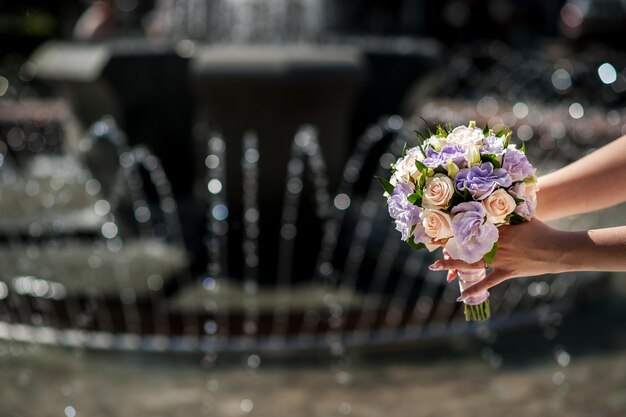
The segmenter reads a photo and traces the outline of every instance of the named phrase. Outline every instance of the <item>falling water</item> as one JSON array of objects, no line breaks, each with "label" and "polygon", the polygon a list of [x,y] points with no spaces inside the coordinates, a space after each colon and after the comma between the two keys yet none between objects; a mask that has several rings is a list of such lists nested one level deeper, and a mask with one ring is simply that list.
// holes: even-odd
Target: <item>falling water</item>
[{"label": "falling water", "polygon": [[316,41],[324,24],[324,1],[320,0],[158,0],[156,7],[156,20],[167,36],[177,39],[191,39],[208,41],[212,43],[245,44],[273,44]]},{"label": "falling water", "polygon": [[260,232],[259,219],[260,215],[258,202],[259,182],[259,153],[258,138],[254,132],[250,131],[244,136],[242,165],[243,175],[243,203],[244,235],[242,251],[244,258],[243,282],[245,299],[243,303],[245,312],[243,320],[243,334],[250,336],[244,343],[250,350],[258,343],[256,339],[259,325],[259,309],[256,302],[256,296],[258,292],[259,266],[259,236]]},{"label": "falling water", "polygon": [[205,163],[208,168],[208,178],[207,185],[209,196],[207,247],[209,258],[207,269],[207,275],[203,281],[203,286],[209,295],[205,305],[206,310],[213,318],[204,323],[204,330],[208,337],[209,346],[216,345],[210,341],[218,341],[218,335],[223,339],[228,337],[229,328],[228,307],[226,303],[220,305],[217,300],[224,285],[223,277],[227,276],[228,270],[227,258],[228,238],[228,219],[229,215],[228,204],[225,197],[227,184],[226,179],[226,142],[218,135],[213,135],[208,142],[208,154]]}]

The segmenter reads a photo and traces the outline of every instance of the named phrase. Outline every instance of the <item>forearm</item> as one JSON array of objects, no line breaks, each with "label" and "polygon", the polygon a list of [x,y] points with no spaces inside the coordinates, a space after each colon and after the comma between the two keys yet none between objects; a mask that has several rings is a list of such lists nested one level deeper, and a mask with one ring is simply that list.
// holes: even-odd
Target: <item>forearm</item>
[{"label": "forearm", "polygon": [[589,212],[612,206],[626,201],[626,136],[623,136],[598,150],[563,168],[539,178],[539,187],[537,207],[537,217],[544,221],[556,219],[571,215]]},{"label": "forearm", "polygon": [[626,226],[593,230],[581,232],[560,232],[559,238],[561,246],[556,252],[555,267],[557,272],[580,271],[626,271]]}]

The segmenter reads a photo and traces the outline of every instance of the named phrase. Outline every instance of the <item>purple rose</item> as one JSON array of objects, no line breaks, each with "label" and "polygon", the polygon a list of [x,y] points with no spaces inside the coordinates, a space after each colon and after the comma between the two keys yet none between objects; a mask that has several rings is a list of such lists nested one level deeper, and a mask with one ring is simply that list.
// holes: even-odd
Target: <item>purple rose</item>
[{"label": "purple rose", "polygon": [[512,182],[507,170],[501,168],[495,169],[489,161],[469,168],[461,169],[458,173],[455,179],[455,184],[457,189],[462,192],[467,189],[472,197],[476,200],[482,200],[487,197],[495,190],[498,185],[505,188],[510,186]]},{"label": "purple rose", "polygon": [[478,261],[491,250],[494,244],[498,240],[499,234],[495,225],[485,220],[486,214],[481,204],[477,202],[465,202],[457,205],[451,212],[454,216],[451,226],[453,237],[448,240],[445,247],[452,258],[461,260],[468,263],[474,263]]},{"label": "purple rose", "polygon": [[415,243],[418,244],[422,243],[426,245],[429,250],[432,251],[431,247],[430,249],[432,238],[427,235],[424,228],[420,221],[415,227],[413,234],[413,238]]},{"label": "purple rose", "polygon": [[513,182],[523,181],[524,179],[534,175],[536,170],[529,162],[525,154],[516,148],[508,147],[503,157],[502,168],[508,172]]},{"label": "purple rose", "polygon": [[502,155],[504,152],[504,142],[502,138],[499,138],[493,135],[485,137],[483,141],[483,145],[480,149],[481,154],[487,153],[488,154],[494,154],[498,156]]},{"label": "purple rose", "polygon": [[401,232],[403,241],[411,236],[411,228],[420,222],[420,215],[421,209],[408,201],[408,196],[413,193],[413,188],[408,184],[404,183],[400,183],[395,186],[393,193],[387,199],[389,214],[395,221],[396,229]]},{"label": "purple rose", "polygon": [[446,144],[439,153],[430,147],[426,152],[426,157],[423,162],[426,166],[433,169],[440,166],[447,167],[447,160],[451,160],[460,168],[466,167],[466,161],[465,156],[466,152],[465,147],[459,144]]},{"label": "purple rose", "polygon": [[516,213],[528,220],[532,219],[534,217],[537,203],[536,198],[536,191],[537,189],[536,184],[527,184],[523,182],[520,182],[511,187],[510,194],[515,197],[525,201],[518,203],[514,211]]}]

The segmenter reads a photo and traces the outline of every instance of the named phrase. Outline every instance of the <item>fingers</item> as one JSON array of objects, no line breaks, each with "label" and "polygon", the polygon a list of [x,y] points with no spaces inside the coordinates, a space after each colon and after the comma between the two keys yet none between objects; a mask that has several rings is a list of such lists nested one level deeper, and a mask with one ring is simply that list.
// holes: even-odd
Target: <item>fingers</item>
[{"label": "fingers", "polygon": [[[457,271],[456,269],[452,269],[447,271],[447,282],[449,283],[453,281],[456,277],[457,275]],[[448,260],[451,259],[451,258],[449,254],[445,248],[443,250],[443,254],[444,260]]]},{"label": "fingers", "polygon": [[457,276],[458,274],[456,269],[451,269],[453,270],[449,270],[447,274],[447,282],[449,283],[453,281]]},{"label": "fingers", "polygon": [[502,271],[495,270],[488,275],[481,281],[462,292],[458,300],[462,301],[467,298],[489,289],[498,284],[510,278],[511,278],[507,273]]},{"label": "fingers", "polygon": [[432,239],[431,237],[430,242],[431,245],[443,247],[446,244],[440,240],[435,240],[433,237]]},{"label": "fingers", "polygon": [[430,265],[428,269],[436,271],[441,270],[463,269],[467,270],[472,269],[485,269],[485,264],[483,260],[479,260],[479,261],[475,263],[469,264],[460,260],[453,259],[447,258],[449,259],[439,260]]}]

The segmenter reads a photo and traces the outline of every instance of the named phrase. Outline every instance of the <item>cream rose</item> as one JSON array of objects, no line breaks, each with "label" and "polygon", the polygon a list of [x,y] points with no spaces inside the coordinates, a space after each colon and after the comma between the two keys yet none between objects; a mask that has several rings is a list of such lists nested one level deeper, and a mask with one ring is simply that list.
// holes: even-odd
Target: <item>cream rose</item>
[{"label": "cream rose", "polygon": [[503,223],[506,216],[514,211],[516,207],[516,203],[513,197],[503,189],[498,189],[492,193],[489,197],[485,198],[481,203],[487,214],[487,219],[494,224]]},{"label": "cream rose", "polygon": [[435,174],[434,176],[426,179],[422,202],[423,207],[430,209],[444,209],[449,203],[454,194],[454,185],[451,179],[447,176],[443,174]]},{"label": "cream rose", "polygon": [[451,218],[447,213],[436,210],[424,210],[421,215],[422,219],[422,224],[426,235],[436,240],[448,238],[452,236],[451,225]]}]

